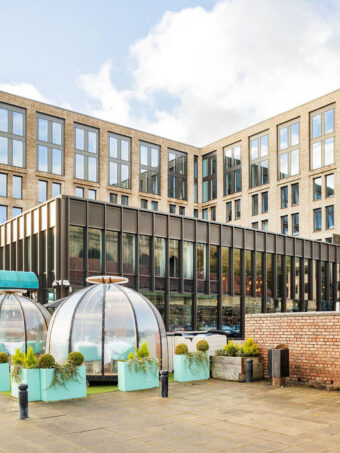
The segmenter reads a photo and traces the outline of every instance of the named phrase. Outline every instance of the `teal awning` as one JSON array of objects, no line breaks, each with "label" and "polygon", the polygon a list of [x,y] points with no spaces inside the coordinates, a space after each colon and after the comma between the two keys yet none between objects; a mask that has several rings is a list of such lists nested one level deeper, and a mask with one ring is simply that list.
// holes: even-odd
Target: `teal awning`
[{"label": "teal awning", "polygon": [[0,270],[0,290],[7,289],[39,289],[39,284],[38,279],[35,273],[31,272],[12,271]]}]

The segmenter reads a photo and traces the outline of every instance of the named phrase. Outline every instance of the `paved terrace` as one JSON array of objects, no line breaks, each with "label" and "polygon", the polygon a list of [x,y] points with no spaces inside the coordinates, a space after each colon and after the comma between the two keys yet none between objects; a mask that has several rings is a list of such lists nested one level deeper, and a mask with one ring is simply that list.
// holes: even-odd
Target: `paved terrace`
[{"label": "paved terrace", "polygon": [[158,390],[124,393],[116,392],[90,396],[83,400],[54,403],[30,403],[30,420],[18,421],[17,401],[0,394],[0,452],[20,452],[144,452],[251,452],[340,452],[340,393],[300,387],[272,388],[266,381],[249,384],[211,380],[196,384],[170,383],[170,398],[160,400]]}]

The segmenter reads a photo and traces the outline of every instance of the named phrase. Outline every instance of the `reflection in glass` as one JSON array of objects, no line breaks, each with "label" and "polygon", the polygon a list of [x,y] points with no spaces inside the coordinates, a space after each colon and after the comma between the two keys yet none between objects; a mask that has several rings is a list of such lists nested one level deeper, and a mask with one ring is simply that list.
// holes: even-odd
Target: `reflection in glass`
[{"label": "reflection in glass", "polygon": [[312,137],[313,139],[321,136],[321,114],[317,114],[312,117]]},{"label": "reflection in glass", "polygon": [[160,277],[165,277],[166,275],[166,239],[156,237],[155,239],[154,237],[154,248],[155,270],[155,276]]},{"label": "reflection in glass", "polygon": [[119,233],[111,231],[106,231],[105,237],[106,245],[105,249],[106,257],[106,274],[118,274],[119,270],[118,264],[119,258]]},{"label": "reflection in glass", "polygon": [[192,295],[169,294],[169,330],[174,331],[178,330],[181,331],[192,330]]},{"label": "reflection in glass", "polygon": [[197,329],[200,330],[217,329],[217,310],[218,300],[216,296],[207,296],[197,295]]},{"label": "reflection in glass", "polygon": [[103,252],[103,231],[98,229],[88,228],[88,266],[89,274],[97,274],[102,272]]},{"label": "reflection in glass", "polygon": [[197,279],[200,280],[206,280],[207,265],[207,261],[206,244],[197,243],[197,249],[196,253],[197,257]]},{"label": "reflection in glass", "polygon": [[234,294],[236,295],[240,295],[241,293],[241,250],[235,248],[234,251]]},{"label": "reflection in glass", "polygon": [[178,278],[179,276],[179,241],[177,240],[169,240],[169,276],[171,277]]},{"label": "reflection in glass", "polygon": [[190,280],[194,278],[194,269],[193,256],[194,244],[191,242],[183,241],[183,275],[184,279],[190,279]]},{"label": "reflection in glass", "polygon": [[70,271],[70,278],[71,284],[80,285],[83,283],[84,261],[84,227],[70,226],[69,229],[69,239]]},{"label": "reflection in glass", "polygon": [[240,325],[241,321],[240,310],[240,297],[224,296],[222,298],[222,330],[226,331],[230,337],[240,337]]},{"label": "reflection in glass", "polygon": [[127,233],[123,233],[123,248],[122,252],[123,258],[123,273],[128,275],[135,274],[135,235]]}]

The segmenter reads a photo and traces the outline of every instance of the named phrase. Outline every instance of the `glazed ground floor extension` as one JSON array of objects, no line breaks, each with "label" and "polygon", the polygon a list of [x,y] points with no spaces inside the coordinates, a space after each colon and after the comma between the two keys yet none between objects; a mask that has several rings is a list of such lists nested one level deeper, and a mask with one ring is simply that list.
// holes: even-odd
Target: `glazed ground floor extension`
[{"label": "glazed ground floor extension", "polygon": [[122,275],[129,279],[128,285],[147,296],[163,315],[167,331],[188,330],[224,329],[231,336],[244,336],[244,319],[246,314],[303,311],[334,311],[340,295],[340,247],[336,245],[196,219],[144,210],[69,196],[59,196],[11,220],[0,226],[0,269],[33,271],[39,276],[40,290],[37,297],[44,303],[54,298],[61,298],[85,285],[87,276],[102,275]]}]

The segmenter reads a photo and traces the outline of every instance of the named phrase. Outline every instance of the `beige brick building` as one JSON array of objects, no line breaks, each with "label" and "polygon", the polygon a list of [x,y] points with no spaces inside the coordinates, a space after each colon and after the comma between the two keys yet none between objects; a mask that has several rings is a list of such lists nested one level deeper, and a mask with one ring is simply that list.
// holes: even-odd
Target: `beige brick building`
[{"label": "beige brick building", "polygon": [[337,105],[340,100],[340,89],[201,148],[188,145],[49,105],[6,93],[0,91],[0,223],[60,193],[80,196],[161,211],[206,218],[213,220],[316,239],[332,240],[334,234],[339,232],[340,216],[336,201],[340,193],[340,158],[337,139],[340,127]]}]

